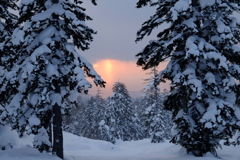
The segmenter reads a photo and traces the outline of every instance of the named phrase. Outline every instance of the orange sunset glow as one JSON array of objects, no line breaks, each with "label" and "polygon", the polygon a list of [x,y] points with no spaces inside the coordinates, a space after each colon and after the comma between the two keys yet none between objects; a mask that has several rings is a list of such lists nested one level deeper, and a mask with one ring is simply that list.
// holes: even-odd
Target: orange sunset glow
[{"label": "orange sunset glow", "polygon": [[[112,87],[115,82],[121,82],[125,84],[128,90],[132,96],[137,97],[135,96],[140,96],[140,92],[142,91],[145,86],[143,79],[149,78],[149,75],[145,75],[150,71],[145,71],[141,69],[142,68],[137,66],[135,61],[122,61],[116,60],[106,59],[93,64],[93,65],[98,74],[101,75],[102,79],[106,82],[106,87],[102,89],[101,88],[102,96],[105,98],[112,95]],[[90,94],[95,95],[96,93],[97,88],[93,86],[89,91]],[[159,67],[158,68],[159,71],[164,69],[167,63],[163,63],[163,65]],[[167,87],[166,83],[165,86],[161,87],[163,89],[167,88]],[[139,94],[137,95],[132,95],[134,94]]]},{"label": "orange sunset glow", "polygon": [[93,65],[95,69],[101,76],[105,81],[110,83],[113,82],[113,78],[112,74],[113,76],[114,65],[113,65],[114,63],[110,60],[104,60],[98,63]]}]

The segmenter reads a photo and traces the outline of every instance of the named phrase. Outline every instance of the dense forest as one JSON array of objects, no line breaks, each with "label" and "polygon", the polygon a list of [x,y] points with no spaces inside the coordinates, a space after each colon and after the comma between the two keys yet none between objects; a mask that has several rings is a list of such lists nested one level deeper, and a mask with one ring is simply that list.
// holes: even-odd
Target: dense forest
[{"label": "dense forest", "polygon": [[[33,146],[41,152],[48,152],[64,160],[63,149],[63,130],[93,139],[108,141],[114,144],[119,140],[128,141],[150,138],[152,143],[159,143],[166,139],[185,148],[188,153],[198,157],[210,153],[217,157],[216,148],[221,147],[221,140],[226,145],[240,145],[240,84],[240,50],[239,46],[240,36],[240,25],[239,21],[240,5],[240,0],[138,0],[135,8],[151,7],[155,12],[149,19],[145,21],[137,32],[136,43],[157,31],[156,38],[152,40],[137,54],[137,65],[149,71],[149,79],[145,79],[146,87],[143,91],[144,95],[137,100],[132,100],[124,83],[116,82],[112,87],[113,95],[106,99],[101,98],[101,92],[87,100],[81,99],[81,94],[87,94],[92,85],[104,87],[106,83],[96,71],[90,62],[82,56],[82,52],[88,49],[93,37],[97,32],[84,23],[93,19],[85,13],[81,0],[0,0],[0,125],[9,127],[17,132],[20,138],[26,135],[34,135]],[[169,92],[160,91],[159,84],[167,81],[171,82]],[[168,62],[167,67],[161,71],[157,71],[157,67],[163,62]],[[2,150],[12,147],[10,142],[6,145],[0,145]],[[168,24],[167,28],[161,29],[163,24]],[[96,5],[96,0],[91,0],[92,5]],[[93,84],[87,79],[92,78]]]},{"label": "dense forest", "polygon": [[102,99],[100,89],[96,96],[91,96],[87,98],[84,96],[79,96],[77,105],[73,107],[70,111],[69,115],[64,116],[64,121],[63,129],[68,132],[81,136],[93,139],[108,141],[114,143],[118,140],[128,141],[135,140],[139,140],[149,138],[151,139],[152,143],[157,143],[161,142],[165,140],[170,140],[171,136],[172,121],[171,118],[171,112],[164,110],[163,102],[168,94],[167,92],[161,94],[158,89],[154,87],[146,87],[149,89],[145,89],[143,96],[136,99],[132,99],[129,94],[127,89],[124,84],[120,82],[116,82],[113,87],[113,95],[106,99]]}]

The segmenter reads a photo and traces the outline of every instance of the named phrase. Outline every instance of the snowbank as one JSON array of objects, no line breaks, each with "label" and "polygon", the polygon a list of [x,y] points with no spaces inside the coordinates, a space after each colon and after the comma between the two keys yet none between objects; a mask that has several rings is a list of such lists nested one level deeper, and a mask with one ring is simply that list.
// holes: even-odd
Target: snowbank
[{"label": "snowbank", "polygon": [[[162,143],[155,143],[157,144],[150,143],[149,139],[138,141],[125,142],[119,141],[114,145],[108,142],[97,140],[93,140],[82,137],[79,137],[69,133],[64,132],[64,140],[65,160],[220,160],[214,157],[210,154],[208,154],[204,157],[195,157],[191,155],[187,155],[185,150],[180,147],[180,146],[172,144],[167,141]],[[19,144],[17,148],[0,151],[0,160],[59,160],[59,157],[54,157],[50,154],[46,153],[40,153],[35,149],[31,147],[32,143],[33,136],[26,136],[18,141]],[[223,146],[223,149],[218,149],[218,156],[223,160],[240,160],[240,146],[235,147],[231,146]]]}]

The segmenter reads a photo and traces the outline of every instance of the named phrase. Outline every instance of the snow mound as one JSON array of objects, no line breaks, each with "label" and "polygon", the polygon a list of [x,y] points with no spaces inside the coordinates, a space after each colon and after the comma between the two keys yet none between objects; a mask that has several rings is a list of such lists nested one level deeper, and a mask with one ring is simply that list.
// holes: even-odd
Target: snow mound
[{"label": "snow mound", "polygon": [[0,150],[8,150],[6,149],[14,148],[18,147],[19,143],[18,145],[18,134],[14,131],[12,131],[9,127],[1,126],[0,124]]},{"label": "snow mound", "polygon": [[[219,158],[215,158],[212,154],[208,153],[203,157],[195,157],[192,155],[187,155],[186,150],[177,145],[172,144],[167,141],[160,143],[150,143],[152,140],[148,139],[137,141],[131,141],[125,142],[121,141],[117,141],[114,146],[112,143],[99,140],[94,140],[82,137],[77,136],[69,133],[64,132],[64,148],[65,160],[161,160],[219,160]],[[29,144],[33,145],[32,144],[33,136],[26,136],[19,140],[19,148],[16,148],[3,151],[0,151],[0,160],[61,160],[57,157],[55,157],[48,153],[40,153]],[[217,151],[219,156],[221,160],[239,160],[240,156],[240,146],[233,147],[223,146],[223,150],[219,149]]]}]

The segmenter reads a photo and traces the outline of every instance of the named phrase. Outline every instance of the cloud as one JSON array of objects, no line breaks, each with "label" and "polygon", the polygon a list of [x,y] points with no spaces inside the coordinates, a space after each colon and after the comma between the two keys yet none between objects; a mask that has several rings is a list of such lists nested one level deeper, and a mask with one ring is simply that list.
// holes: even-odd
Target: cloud
[{"label": "cloud", "polygon": [[[105,98],[112,95],[112,88],[114,83],[119,81],[125,84],[127,89],[131,95],[131,93],[133,93],[136,95],[132,95],[134,97],[139,96],[141,91],[142,91],[146,84],[144,84],[144,80],[142,80],[150,77],[146,74],[150,72],[149,71],[145,71],[141,69],[142,68],[137,66],[135,61],[124,61],[109,59],[104,59],[106,60],[99,61],[93,65],[95,69],[102,78],[107,82],[106,84],[106,88],[100,89],[103,94],[102,96]],[[98,88],[94,87],[90,89],[89,93],[95,95],[97,91],[97,89]],[[164,69],[167,63],[163,63],[162,65],[158,67],[159,71]],[[161,87],[163,89],[168,88],[166,84]]]}]

